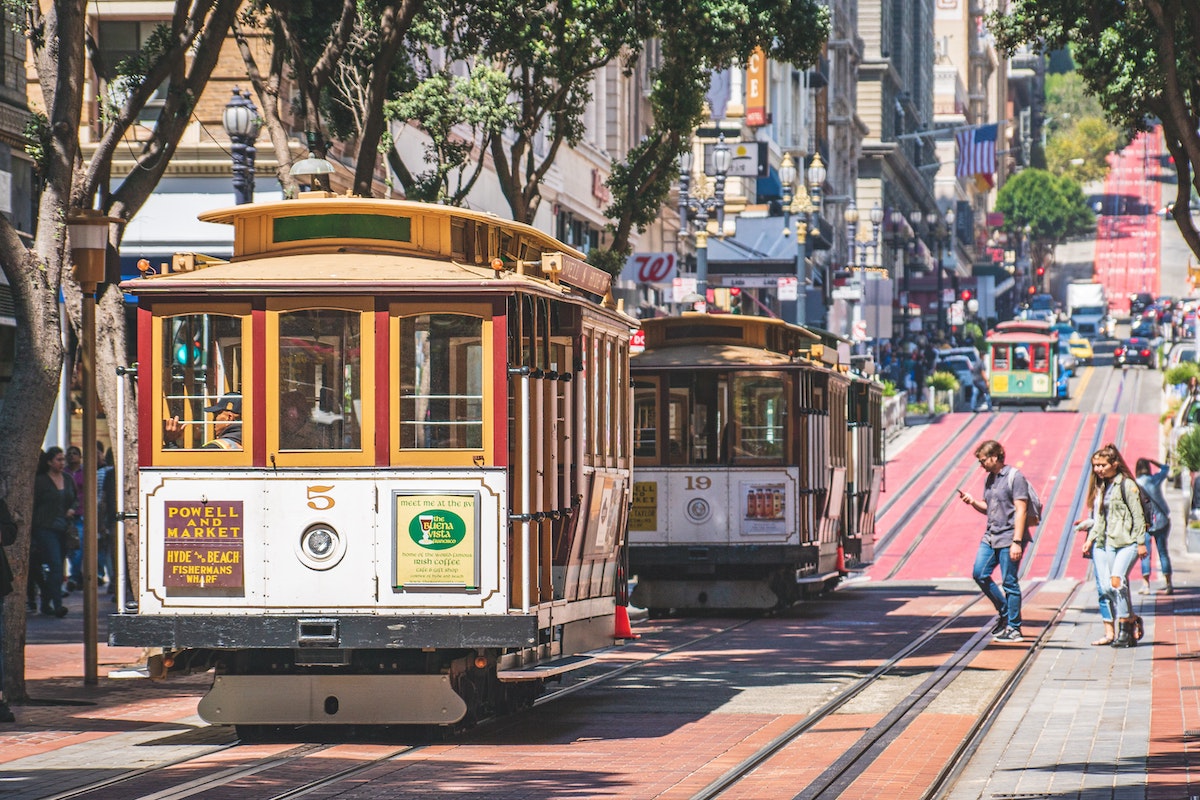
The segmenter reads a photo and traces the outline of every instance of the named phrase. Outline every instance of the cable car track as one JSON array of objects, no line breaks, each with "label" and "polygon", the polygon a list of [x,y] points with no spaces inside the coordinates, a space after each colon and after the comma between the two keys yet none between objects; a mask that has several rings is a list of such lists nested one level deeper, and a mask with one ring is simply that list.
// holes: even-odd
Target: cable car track
[{"label": "cable car track", "polygon": [[[160,781],[169,771],[191,764],[193,769],[203,769],[203,761],[218,753],[237,747],[241,742],[231,742],[205,752],[146,768],[134,770],[56,795],[46,800],[73,800],[90,796],[111,788],[118,788],[123,796],[135,796],[144,800],[181,800],[247,778],[321,754],[326,754],[337,746],[332,744],[299,744],[281,752],[260,758],[248,763],[222,768],[219,763],[213,765],[213,770],[165,788],[145,790],[137,788],[135,782],[143,778],[156,778]],[[277,797],[294,797],[328,783],[334,779],[339,779],[413,749],[412,745],[398,749],[392,748],[388,754],[348,769],[344,769],[283,793]]]},{"label": "cable car track", "polygon": [[[809,784],[795,797],[810,800],[839,796],[927,706],[961,674],[967,670],[975,656],[991,642],[989,630],[985,628],[975,633],[915,689]],[[905,663],[956,621],[967,615],[979,599],[973,598],[951,615],[944,618],[883,663],[811,714],[768,743],[692,796],[693,800],[707,800],[718,797],[744,780],[802,736],[885,676],[913,667]],[[1052,619],[1022,657],[1019,665],[1006,679],[993,701],[978,719],[935,785],[939,788],[950,775],[960,754],[977,745],[982,730],[994,719],[1035,654],[1041,649],[1069,602],[1069,598],[1056,609]]]},{"label": "cable car track", "polygon": [[[900,501],[902,495],[919,480],[926,484],[939,483],[955,469],[995,422],[1000,421],[998,416],[991,416],[980,429],[978,437],[971,439],[961,436],[967,425],[955,432],[954,437],[935,453],[931,461],[939,459],[954,441],[957,449],[954,455],[938,473],[931,478],[927,472],[919,472],[913,475],[887,505],[877,513],[880,519],[893,503]],[[921,507],[919,502],[909,504],[896,521],[889,521],[887,532],[876,541],[875,557],[877,562],[881,554],[885,553],[892,541],[917,513]],[[903,565],[919,541],[917,538],[887,577],[891,577],[899,567]],[[1004,433],[1013,423],[1016,415],[1009,415],[1002,422],[995,438]],[[943,510],[950,504],[948,499],[939,511]],[[932,521],[925,526],[926,531],[932,525]]]}]

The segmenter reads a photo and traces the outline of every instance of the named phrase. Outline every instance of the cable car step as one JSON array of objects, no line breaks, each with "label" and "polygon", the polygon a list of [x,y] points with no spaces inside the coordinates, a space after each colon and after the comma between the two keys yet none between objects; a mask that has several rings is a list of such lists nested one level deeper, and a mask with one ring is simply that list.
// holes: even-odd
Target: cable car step
[{"label": "cable car step", "polygon": [[840,573],[836,571],[837,570],[824,573],[804,574],[796,573],[796,584],[804,584],[821,583],[830,579],[838,577]]},{"label": "cable car step", "polygon": [[581,655],[572,655],[520,668],[497,670],[497,676],[500,681],[525,681],[538,680],[572,671],[595,663],[599,660],[593,656]]}]

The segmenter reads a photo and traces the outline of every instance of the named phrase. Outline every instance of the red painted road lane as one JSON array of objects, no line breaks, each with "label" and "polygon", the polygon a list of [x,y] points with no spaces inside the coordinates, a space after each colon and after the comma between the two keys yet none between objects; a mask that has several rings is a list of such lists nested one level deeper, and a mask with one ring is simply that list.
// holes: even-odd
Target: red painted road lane
[{"label": "red painted road lane", "polygon": [[[1106,203],[1099,220],[1095,256],[1095,278],[1106,286],[1111,308],[1122,314],[1129,314],[1129,293],[1148,292],[1157,296],[1160,289],[1160,227],[1156,212],[1162,203],[1161,181],[1155,179],[1161,170],[1162,139],[1157,128],[1149,133],[1141,133],[1124,150],[1109,157],[1110,170],[1105,182]],[[1139,204],[1146,213],[1120,214],[1113,201],[1114,196]]]},{"label": "red painted road lane", "polygon": [[[1157,421],[1153,415],[1132,415],[1001,413],[990,416],[1006,419],[1004,426],[984,430],[972,443],[997,435],[1007,450],[1008,462],[1025,472],[1045,504],[1045,519],[1035,532],[1036,541],[1023,577],[1030,580],[1050,576],[1063,536],[1072,537],[1065,575],[1083,581],[1089,565],[1080,554],[1083,536],[1073,531],[1072,522],[1086,514],[1082,507],[1091,454],[1097,445],[1113,441],[1133,459],[1142,453],[1156,454]],[[966,543],[978,540],[984,525],[983,516],[959,501],[956,490],[960,488],[977,497],[982,495],[985,476],[971,454],[972,446],[937,484],[932,482],[947,465],[943,463],[927,468],[909,466],[906,471],[898,460],[889,466],[889,480],[902,486],[916,474],[922,476],[895,504],[886,518],[894,524],[915,505],[918,511],[897,529],[881,527],[892,538],[866,573],[873,579],[924,580],[970,576],[972,550]],[[925,436],[936,437],[935,429],[911,444],[909,449],[928,454],[936,448]]]},{"label": "red painted road lane", "polygon": [[[950,468],[944,486],[953,487],[960,485],[974,461],[970,454],[975,443],[989,437],[1003,426],[998,415],[974,415],[952,414],[942,417],[924,428],[915,440],[908,445],[898,458],[888,463],[888,478],[890,486],[903,487],[913,480],[912,486],[887,500],[887,508],[877,521],[877,540],[886,537],[891,539],[882,550],[877,548],[874,563],[867,573],[874,579],[884,579],[898,567],[913,544],[925,520],[942,513],[945,497],[930,494],[929,479]],[[946,444],[949,437],[954,440],[933,462],[929,458]],[[915,503],[921,506],[921,511],[904,521]]]}]

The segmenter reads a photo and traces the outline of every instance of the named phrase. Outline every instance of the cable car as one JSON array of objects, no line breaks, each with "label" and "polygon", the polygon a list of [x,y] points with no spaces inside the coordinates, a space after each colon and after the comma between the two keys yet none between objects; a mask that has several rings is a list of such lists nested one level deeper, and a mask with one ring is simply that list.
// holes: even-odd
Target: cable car
[{"label": "cable car", "polygon": [[183,253],[122,287],[138,299],[139,547],[132,581],[138,611],[111,618],[111,643],[161,649],[150,663],[154,675],[215,670],[214,685],[198,707],[203,719],[252,731],[262,725],[456,724],[530,703],[545,680],[588,663],[580,654],[613,645],[617,603],[624,603],[625,529],[632,467],[628,343],[635,322],[612,304],[607,274],[585,263],[583,254],[526,225],[455,207],[312,193],[295,200],[238,206],[201,215],[201,220],[233,226],[233,256],[230,262]]}]

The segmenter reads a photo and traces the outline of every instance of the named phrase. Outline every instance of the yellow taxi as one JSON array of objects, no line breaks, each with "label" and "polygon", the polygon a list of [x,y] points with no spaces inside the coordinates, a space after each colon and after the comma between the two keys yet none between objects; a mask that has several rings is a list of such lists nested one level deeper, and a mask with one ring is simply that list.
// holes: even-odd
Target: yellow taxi
[{"label": "yellow taxi", "polygon": [[1076,331],[1069,324],[1063,323],[1053,324],[1052,329],[1058,332],[1060,341],[1066,340],[1071,355],[1075,357],[1080,364],[1092,365],[1094,357],[1094,352],[1091,342]]},{"label": "yellow taxi", "polygon": [[1093,363],[1094,353],[1092,345],[1090,341],[1077,333],[1073,333],[1068,340],[1068,345],[1071,353],[1081,363],[1089,365]]}]

